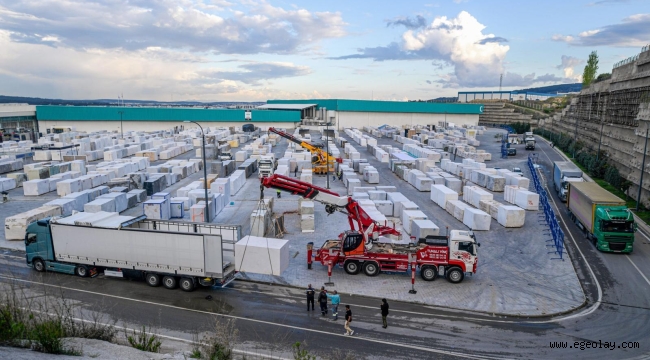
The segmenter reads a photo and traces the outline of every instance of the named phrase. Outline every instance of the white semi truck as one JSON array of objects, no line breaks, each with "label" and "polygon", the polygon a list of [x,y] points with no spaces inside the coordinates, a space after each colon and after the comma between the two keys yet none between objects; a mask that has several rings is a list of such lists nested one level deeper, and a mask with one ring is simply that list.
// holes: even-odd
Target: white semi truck
[{"label": "white semi truck", "polygon": [[27,264],[39,272],[50,271],[77,275],[81,277],[94,276],[102,272],[106,276],[144,279],[150,287],[162,285],[169,289],[179,287],[185,291],[192,291],[198,286],[226,285],[235,278],[235,244],[241,237],[241,228],[237,226],[228,226],[200,223],[179,222],[160,220],[149,220],[144,217],[121,216],[117,213],[102,212],[94,213],[81,212],[67,217],[43,219],[28,225],[25,238]]},{"label": "white semi truck", "polygon": [[535,150],[536,142],[536,140],[532,132],[526,132],[524,137],[525,149],[528,150]]},{"label": "white semi truck", "polygon": [[554,164],[554,172],[553,181],[555,189],[558,195],[563,202],[567,202],[567,196],[569,183],[581,182],[585,181],[582,177],[583,173],[576,165],[569,161],[556,161]]},{"label": "white semi truck", "polygon": [[274,174],[275,168],[276,168],[275,163],[275,162],[272,156],[262,156],[258,164],[258,174],[260,179],[264,178],[269,177]]}]

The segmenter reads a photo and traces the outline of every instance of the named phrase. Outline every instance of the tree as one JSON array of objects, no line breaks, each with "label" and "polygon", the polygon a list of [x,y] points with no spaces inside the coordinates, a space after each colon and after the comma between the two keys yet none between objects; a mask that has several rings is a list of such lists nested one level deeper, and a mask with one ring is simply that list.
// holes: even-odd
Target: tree
[{"label": "tree", "polygon": [[598,68],[598,58],[597,51],[592,51],[589,55],[588,60],[583,72],[583,83],[582,81],[583,88],[589,86],[593,82],[596,77],[597,72]]}]

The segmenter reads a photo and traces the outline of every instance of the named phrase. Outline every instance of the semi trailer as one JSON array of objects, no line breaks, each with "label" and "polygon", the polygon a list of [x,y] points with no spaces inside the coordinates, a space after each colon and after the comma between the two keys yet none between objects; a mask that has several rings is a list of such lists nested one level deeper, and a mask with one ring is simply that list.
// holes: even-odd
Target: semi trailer
[{"label": "semi trailer", "polygon": [[169,289],[179,287],[185,291],[192,291],[198,286],[226,285],[235,278],[234,245],[241,236],[241,228],[237,226],[225,226],[201,223],[179,222],[160,220],[149,220],[144,217],[121,216],[117,213],[104,212],[92,213],[81,212],[67,217],[42,219],[28,225],[25,236],[26,260],[29,266],[40,272],[49,271],[87,277],[102,273],[110,277],[144,279],[147,284],[154,287],[161,285]]},{"label": "semi trailer", "polygon": [[593,242],[598,250],[606,252],[614,252],[629,253],[633,251],[633,244],[637,227],[632,213],[627,207],[624,201],[601,187],[597,183],[587,182],[569,183],[569,189],[567,199],[567,205],[570,218],[575,222],[589,240]]},{"label": "semi trailer", "polygon": [[581,182],[585,182],[582,177],[583,173],[575,164],[569,161],[554,161],[553,184],[558,195],[563,202],[567,202],[568,183]]}]

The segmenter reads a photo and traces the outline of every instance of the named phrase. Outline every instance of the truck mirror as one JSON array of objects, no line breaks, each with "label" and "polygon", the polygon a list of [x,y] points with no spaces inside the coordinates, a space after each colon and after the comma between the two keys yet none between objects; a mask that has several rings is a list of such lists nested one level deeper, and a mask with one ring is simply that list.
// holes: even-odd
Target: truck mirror
[{"label": "truck mirror", "polygon": [[479,243],[477,243],[477,246],[480,247],[482,245]]}]

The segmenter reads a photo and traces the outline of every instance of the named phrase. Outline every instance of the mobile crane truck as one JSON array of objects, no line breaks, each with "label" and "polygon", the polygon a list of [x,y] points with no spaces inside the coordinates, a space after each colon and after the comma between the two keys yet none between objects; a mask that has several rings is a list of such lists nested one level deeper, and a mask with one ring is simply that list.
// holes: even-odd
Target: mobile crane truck
[{"label": "mobile crane truck", "polygon": [[334,164],[336,162],[342,162],[342,159],[334,157],[326,151],[315,146],[308,142],[299,139],[283,131],[270,127],[269,131],[274,133],[295,143],[310,151],[313,170],[314,174],[327,174],[329,169],[329,173],[335,173]]},{"label": "mobile crane truck", "polygon": [[285,176],[275,174],[261,180],[261,190],[263,194],[264,187],[278,189],[324,204],[327,213],[341,212],[347,215],[350,228],[339,235],[338,239],[326,241],[320,248],[315,250],[315,257],[308,253],[308,264],[315,260],[326,266],[341,265],[349,275],[355,275],[362,271],[368,276],[375,276],[382,272],[408,272],[410,267],[418,267],[422,280],[433,281],[439,275],[446,277],[451,283],[460,283],[466,275],[476,274],[478,261],[477,250],[478,244],[472,231],[451,230],[447,236],[430,236],[405,245],[394,244],[380,241],[385,236],[400,238],[401,234],[396,229],[376,223],[355,200],[348,196],[342,196],[329,190]]}]

